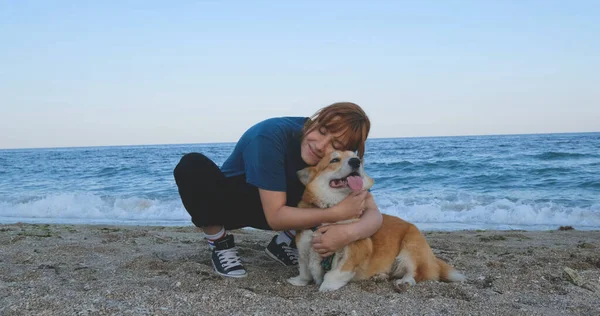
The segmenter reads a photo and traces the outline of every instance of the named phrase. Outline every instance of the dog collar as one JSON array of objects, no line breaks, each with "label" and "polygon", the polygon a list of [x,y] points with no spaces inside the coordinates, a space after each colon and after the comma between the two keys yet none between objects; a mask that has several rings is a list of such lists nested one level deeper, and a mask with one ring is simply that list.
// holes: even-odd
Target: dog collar
[{"label": "dog collar", "polygon": [[322,258],[321,265],[325,272],[326,272],[330,271],[332,267],[332,263],[335,255],[335,252],[334,254],[330,256],[323,259]]}]

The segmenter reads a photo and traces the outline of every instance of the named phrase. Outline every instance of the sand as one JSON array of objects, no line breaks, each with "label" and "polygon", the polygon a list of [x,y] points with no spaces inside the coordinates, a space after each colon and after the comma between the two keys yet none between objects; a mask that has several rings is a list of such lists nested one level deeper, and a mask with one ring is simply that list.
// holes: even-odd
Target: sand
[{"label": "sand", "polygon": [[[406,289],[395,289],[392,282],[371,280],[352,283],[335,292],[319,293],[315,285],[296,287],[288,284],[285,279],[296,275],[297,267],[284,267],[270,259],[264,252],[264,248],[274,233],[250,230],[235,231],[236,242],[249,273],[247,278],[239,279],[223,278],[213,272],[209,259],[210,252],[201,234],[192,227],[164,227],[12,224],[0,226],[0,315],[323,315],[469,315],[600,315],[600,231],[484,231],[428,232],[426,236],[436,254],[464,273],[470,279],[463,283],[423,282]],[[565,273],[565,268],[573,269],[577,275],[574,280]]]}]

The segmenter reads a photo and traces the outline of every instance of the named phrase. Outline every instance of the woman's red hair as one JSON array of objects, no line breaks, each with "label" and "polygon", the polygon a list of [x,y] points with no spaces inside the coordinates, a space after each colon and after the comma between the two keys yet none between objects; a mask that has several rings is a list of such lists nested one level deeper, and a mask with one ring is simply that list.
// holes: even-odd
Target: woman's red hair
[{"label": "woman's red hair", "polygon": [[316,129],[324,128],[331,133],[342,133],[340,140],[346,147],[345,149],[357,152],[358,156],[362,159],[365,152],[365,145],[370,129],[370,121],[368,117],[361,107],[354,103],[348,102],[340,102],[332,104],[317,111],[304,125],[303,134],[305,135]]}]

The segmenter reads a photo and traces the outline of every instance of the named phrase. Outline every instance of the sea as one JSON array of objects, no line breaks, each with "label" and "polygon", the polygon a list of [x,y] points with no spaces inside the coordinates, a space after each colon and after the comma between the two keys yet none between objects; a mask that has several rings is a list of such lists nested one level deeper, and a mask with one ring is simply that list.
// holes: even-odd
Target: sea
[{"label": "sea", "polygon": [[[561,226],[571,226],[579,230],[600,230],[600,133],[575,133],[571,134],[545,134],[369,139],[366,146],[365,170],[376,181],[371,191],[381,212],[400,217],[415,224],[421,229],[449,231],[470,229],[493,230],[553,230]],[[159,145],[25,149],[0,149],[0,223],[97,224],[168,226],[192,226],[191,221],[179,198],[172,171],[181,157],[188,152],[201,152],[221,165],[235,147],[233,143]]]}]

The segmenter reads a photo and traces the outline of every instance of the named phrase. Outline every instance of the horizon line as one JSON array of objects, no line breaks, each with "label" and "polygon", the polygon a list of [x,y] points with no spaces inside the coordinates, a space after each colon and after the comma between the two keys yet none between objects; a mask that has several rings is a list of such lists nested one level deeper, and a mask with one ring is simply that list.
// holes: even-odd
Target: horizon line
[{"label": "horizon line", "polygon": [[[0,151],[7,150],[18,150],[41,149],[64,149],[87,148],[125,147],[161,146],[174,145],[206,145],[229,144],[238,143],[235,141],[222,141],[220,142],[210,142],[188,143],[158,143],[136,144],[106,145],[93,145],[71,146],[29,147],[0,148]],[[367,141],[372,140],[397,139],[431,138],[469,137],[483,137],[498,136],[543,135],[574,134],[589,134],[600,133],[600,131],[594,131],[590,132],[551,132],[529,133],[516,133],[494,134],[475,134],[453,135],[422,136],[410,136],[388,137],[378,137],[368,138]]]}]

